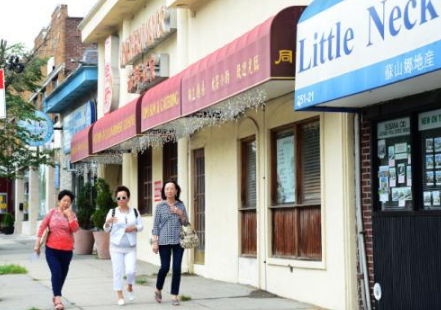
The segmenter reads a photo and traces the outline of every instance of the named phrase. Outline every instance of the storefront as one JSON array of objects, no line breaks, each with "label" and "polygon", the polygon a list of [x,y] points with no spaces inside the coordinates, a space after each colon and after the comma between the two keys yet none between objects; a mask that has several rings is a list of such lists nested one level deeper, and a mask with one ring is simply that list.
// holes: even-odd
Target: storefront
[{"label": "storefront", "polygon": [[[301,51],[297,56],[297,75],[295,101],[295,110],[347,111],[356,113],[356,144],[357,196],[359,272],[365,277],[364,283],[360,283],[363,303],[365,308],[370,309],[372,303],[376,309],[424,310],[441,308],[441,299],[437,291],[441,269],[441,244],[439,236],[439,228],[441,224],[441,109],[441,34],[441,4],[434,1],[376,1],[367,3],[346,1],[329,1],[315,0],[303,15],[298,26],[298,45]],[[323,27],[323,20],[327,20],[327,27]],[[353,12],[350,17],[342,12]]]}]

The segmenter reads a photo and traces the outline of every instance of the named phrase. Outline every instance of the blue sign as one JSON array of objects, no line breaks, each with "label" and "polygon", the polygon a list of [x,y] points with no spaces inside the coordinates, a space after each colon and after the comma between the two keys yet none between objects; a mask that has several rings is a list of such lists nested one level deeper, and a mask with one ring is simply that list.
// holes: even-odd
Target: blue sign
[{"label": "blue sign", "polygon": [[55,189],[58,191],[60,187],[60,166],[59,164],[55,164],[54,170],[55,170],[54,172],[55,176],[54,183]]},{"label": "blue sign", "polygon": [[19,126],[26,130],[29,134],[33,136],[33,139],[26,139],[26,143],[31,146],[41,146],[45,144],[50,141],[53,135],[54,130],[52,121],[50,117],[45,113],[41,111],[35,111],[35,116],[41,119],[37,121],[33,120],[22,120],[18,121],[18,126]]},{"label": "blue sign", "polygon": [[63,150],[65,154],[69,154],[71,151],[71,141],[73,136],[77,133],[95,122],[95,104],[93,100],[90,100],[67,115],[63,120]]},{"label": "blue sign", "polygon": [[[295,110],[302,110],[316,105],[334,107],[358,107],[435,89],[440,87],[439,83],[433,83],[438,77],[429,75],[441,69],[441,0],[374,0],[368,1],[346,0],[315,0],[304,12],[297,26],[296,82],[295,91]],[[404,82],[412,78],[412,87],[408,87]],[[381,93],[375,90],[383,88]]]}]

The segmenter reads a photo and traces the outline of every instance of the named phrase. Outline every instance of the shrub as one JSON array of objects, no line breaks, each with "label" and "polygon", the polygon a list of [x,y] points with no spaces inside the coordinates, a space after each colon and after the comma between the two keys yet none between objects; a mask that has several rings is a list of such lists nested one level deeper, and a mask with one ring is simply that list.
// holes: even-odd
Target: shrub
[{"label": "shrub", "polygon": [[78,209],[77,216],[78,222],[80,227],[85,230],[92,229],[94,225],[92,221],[92,216],[95,210],[95,202],[96,190],[94,186],[90,183],[86,183],[80,192],[77,199],[77,203]]},{"label": "shrub", "polygon": [[93,213],[92,218],[94,225],[98,230],[102,230],[105,222],[105,219],[109,211],[117,206],[116,202],[112,199],[112,193],[108,185],[104,179],[99,178],[95,184],[96,194],[96,209]]}]

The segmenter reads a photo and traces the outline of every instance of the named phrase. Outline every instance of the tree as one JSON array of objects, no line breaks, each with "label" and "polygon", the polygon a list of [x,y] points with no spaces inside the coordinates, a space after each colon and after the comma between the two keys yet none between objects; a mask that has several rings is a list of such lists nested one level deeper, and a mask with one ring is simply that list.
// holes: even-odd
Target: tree
[{"label": "tree", "polygon": [[[36,49],[32,52],[27,52],[22,44],[16,44],[8,46],[6,41],[0,39],[0,67],[5,69],[6,118],[7,119],[0,119],[0,178],[13,179],[19,177],[18,169],[25,167],[37,167],[40,165],[53,165],[53,150],[40,147],[29,147],[26,143],[27,140],[35,140],[39,138],[22,127],[18,126],[18,120],[25,120],[38,121],[42,120],[35,115],[36,107],[26,101],[26,96],[39,90],[39,84],[43,77],[41,67],[45,64],[44,60],[35,57]],[[19,64],[18,59],[22,60]]]}]

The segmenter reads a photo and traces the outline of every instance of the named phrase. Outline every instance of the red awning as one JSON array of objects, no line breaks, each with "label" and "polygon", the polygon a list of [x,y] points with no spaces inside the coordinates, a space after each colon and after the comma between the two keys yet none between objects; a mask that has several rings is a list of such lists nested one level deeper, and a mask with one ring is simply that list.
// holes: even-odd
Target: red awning
[{"label": "red awning", "polygon": [[152,88],[145,93],[142,100],[141,109],[141,132],[144,132],[155,127],[179,118],[181,115],[181,87],[182,73],[179,73]]},{"label": "red awning", "polygon": [[71,163],[78,162],[92,155],[92,130],[94,125],[93,124],[79,132],[74,135],[71,142]]},{"label": "red awning", "polygon": [[141,96],[122,107],[106,115],[98,120],[93,126],[92,143],[92,149],[94,154],[105,150],[117,145],[134,137],[140,133],[140,111],[142,96]]},{"label": "red awning", "polygon": [[[249,89],[271,80],[294,80],[296,25],[305,7],[301,6],[285,8],[275,16],[270,18],[266,21],[227,45],[195,63],[185,70],[182,80],[182,114],[185,116],[210,106]],[[294,83],[288,85],[288,91],[294,91]]]}]

